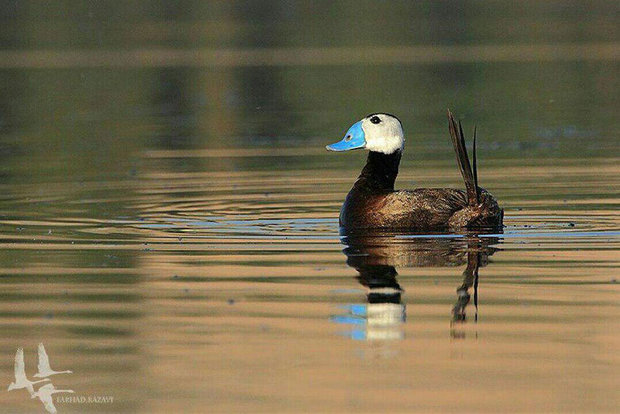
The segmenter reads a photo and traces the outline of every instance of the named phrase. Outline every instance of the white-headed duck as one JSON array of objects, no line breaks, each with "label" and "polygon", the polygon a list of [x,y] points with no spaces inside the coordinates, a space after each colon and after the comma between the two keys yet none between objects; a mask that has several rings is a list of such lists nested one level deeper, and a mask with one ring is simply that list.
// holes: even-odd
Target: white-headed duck
[{"label": "white-headed duck", "polygon": [[404,136],[401,122],[396,116],[385,113],[375,113],[367,116],[351,126],[341,141],[326,147],[329,151],[345,151],[357,149],[369,149],[367,162],[359,177],[348,194],[342,207],[340,215],[340,226],[347,230],[364,229],[400,229],[414,231],[437,229],[465,229],[502,228],[503,210],[492,195],[478,186],[475,145],[476,141],[476,134],[474,129],[473,152],[473,161],[470,165],[461,124],[455,121],[452,115],[448,110],[449,129],[456,154],[457,162],[465,183],[466,190],[446,188],[420,188],[412,190],[393,190],[404,146]]}]

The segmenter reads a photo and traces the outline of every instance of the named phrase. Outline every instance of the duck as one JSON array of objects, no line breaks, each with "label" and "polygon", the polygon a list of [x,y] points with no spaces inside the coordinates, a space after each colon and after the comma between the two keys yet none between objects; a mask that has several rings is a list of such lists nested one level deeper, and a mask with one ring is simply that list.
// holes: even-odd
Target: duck
[{"label": "duck", "polygon": [[443,188],[418,188],[410,190],[394,190],[395,182],[404,149],[405,139],[401,121],[394,115],[387,113],[372,113],[355,123],[349,128],[341,141],[325,146],[328,151],[340,152],[362,149],[369,151],[366,164],[347,195],[340,211],[339,222],[341,229],[347,232],[358,230],[381,229],[414,231],[445,230],[451,231],[458,230],[502,229],[504,212],[493,195],[478,185],[476,157],[476,128],[474,128],[472,159],[470,164],[461,122],[457,121],[448,109],[449,132],[456,155],[456,161],[464,181],[465,189]]}]

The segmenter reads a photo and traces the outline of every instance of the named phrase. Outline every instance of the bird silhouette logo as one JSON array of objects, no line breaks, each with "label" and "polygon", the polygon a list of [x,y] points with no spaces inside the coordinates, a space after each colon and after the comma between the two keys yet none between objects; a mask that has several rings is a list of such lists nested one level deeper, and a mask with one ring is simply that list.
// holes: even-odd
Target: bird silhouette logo
[{"label": "bird silhouette logo", "polygon": [[49,413],[53,414],[57,413],[56,407],[54,406],[53,401],[52,395],[55,393],[74,393],[74,390],[62,390],[56,389],[52,383],[50,383],[40,387],[36,393],[30,398],[38,397],[43,404],[45,408]]},{"label": "bird silhouette logo", "polygon": [[38,372],[33,377],[40,378],[45,378],[54,375],[67,373],[69,374],[73,372],[70,370],[60,371],[56,371],[52,370],[50,365],[49,358],[44,347],[43,343],[39,343],[38,348]]},{"label": "bird silhouette logo", "polygon": [[[15,381],[10,383],[7,390],[9,391],[21,389],[26,389],[32,399],[37,398],[43,403],[44,407],[48,413],[53,414],[57,413],[57,410],[53,403],[53,399],[52,395],[56,393],[74,393],[74,390],[68,390],[56,389],[48,377],[59,374],[71,374],[72,370],[56,371],[51,368],[48,355],[42,342],[38,344],[38,372],[32,377],[44,379],[34,381],[30,381],[27,377],[25,370],[25,365],[24,352],[23,348],[18,348],[15,355],[14,364],[14,369]],[[48,382],[47,384],[40,386],[35,393],[34,384]]]},{"label": "bird silhouette logo", "polygon": [[33,385],[38,383],[50,381],[49,379],[45,379],[37,381],[32,381],[28,380],[25,372],[25,368],[24,353],[23,348],[18,348],[16,352],[14,363],[14,369],[15,381],[10,384],[8,388],[8,391],[19,389],[26,389],[32,397],[34,394]]}]

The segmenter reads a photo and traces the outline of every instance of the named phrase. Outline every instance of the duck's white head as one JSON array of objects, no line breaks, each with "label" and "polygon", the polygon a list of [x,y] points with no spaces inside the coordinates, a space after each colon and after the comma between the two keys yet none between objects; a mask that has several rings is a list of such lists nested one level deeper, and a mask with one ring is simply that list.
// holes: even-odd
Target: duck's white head
[{"label": "duck's white head", "polygon": [[397,151],[402,151],[404,147],[404,135],[401,123],[398,118],[393,115],[382,113],[375,113],[367,116],[350,127],[342,141],[326,146],[326,149],[332,151],[346,151],[356,149],[365,149],[386,154],[391,154]]}]

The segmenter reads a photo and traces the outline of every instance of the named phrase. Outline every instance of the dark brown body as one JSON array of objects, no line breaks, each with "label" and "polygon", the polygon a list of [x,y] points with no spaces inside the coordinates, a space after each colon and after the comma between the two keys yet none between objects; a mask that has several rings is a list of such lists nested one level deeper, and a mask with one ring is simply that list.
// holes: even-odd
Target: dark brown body
[{"label": "dark brown body", "polygon": [[478,187],[478,202],[470,202],[466,191],[447,188],[425,188],[394,191],[394,185],[402,153],[398,151],[390,155],[374,152],[369,153],[367,164],[347,196],[340,213],[340,225],[348,230],[378,228],[417,230],[480,228],[493,228],[502,227],[503,211],[491,194]]}]

